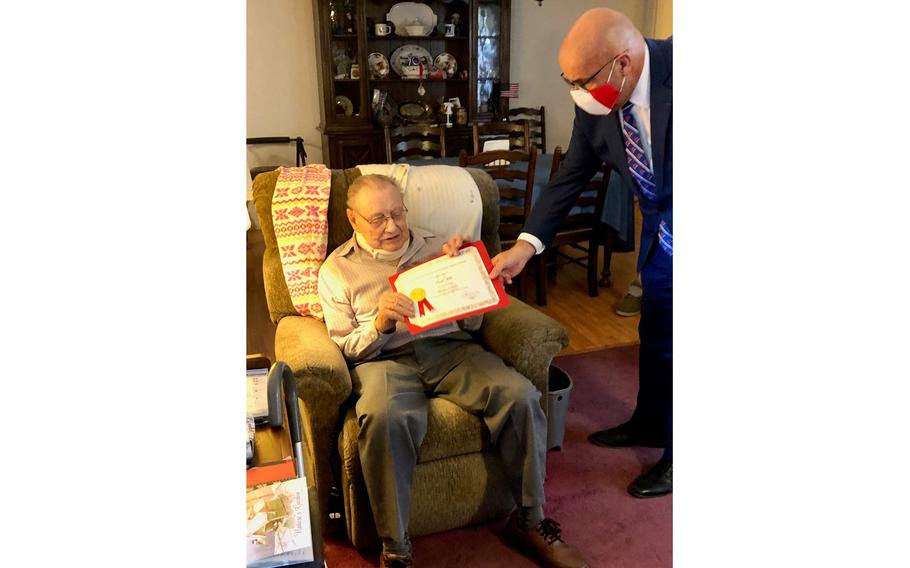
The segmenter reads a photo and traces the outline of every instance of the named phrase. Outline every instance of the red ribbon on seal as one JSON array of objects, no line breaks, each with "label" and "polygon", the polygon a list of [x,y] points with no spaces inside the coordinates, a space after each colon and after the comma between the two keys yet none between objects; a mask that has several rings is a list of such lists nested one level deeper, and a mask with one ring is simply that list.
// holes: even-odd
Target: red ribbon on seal
[{"label": "red ribbon on seal", "polygon": [[426,310],[433,310],[435,309],[426,298],[426,293],[424,289],[420,288],[416,288],[410,292],[410,298],[417,302],[418,310],[419,314],[421,317],[425,315]]}]

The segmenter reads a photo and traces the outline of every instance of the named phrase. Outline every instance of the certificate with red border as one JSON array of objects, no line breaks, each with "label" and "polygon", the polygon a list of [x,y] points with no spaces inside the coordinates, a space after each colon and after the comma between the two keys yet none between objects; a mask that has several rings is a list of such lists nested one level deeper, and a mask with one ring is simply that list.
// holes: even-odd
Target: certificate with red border
[{"label": "certificate with red border", "polygon": [[510,303],[500,280],[490,280],[489,273],[493,267],[488,253],[482,241],[477,241],[462,246],[457,256],[451,257],[444,254],[389,277],[393,289],[412,299],[415,304],[416,317],[406,319],[409,331],[414,334],[474,315],[505,307]]}]

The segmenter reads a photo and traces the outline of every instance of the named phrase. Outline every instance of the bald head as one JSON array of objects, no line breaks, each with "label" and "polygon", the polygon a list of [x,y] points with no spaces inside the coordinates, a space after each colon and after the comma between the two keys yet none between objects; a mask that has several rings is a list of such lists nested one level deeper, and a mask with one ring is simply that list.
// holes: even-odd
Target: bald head
[{"label": "bald head", "polygon": [[378,192],[382,193],[387,192],[391,194],[393,201],[396,197],[399,202],[402,202],[400,188],[393,178],[383,175],[375,174],[361,176],[354,180],[348,188],[347,199],[347,206],[352,209],[356,209],[359,205],[371,202],[376,198],[372,192]]},{"label": "bald head", "polygon": [[[617,59],[612,81],[618,88],[620,84],[620,76],[625,77],[626,81],[619,100],[619,105],[627,101],[640,76],[644,62],[645,44],[642,34],[624,14],[608,8],[595,8],[584,13],[573,25],[564,39],[559,52],[559,64],[566,77],[576,81],[589,78],[605,64],[620,54],[627,52]],[[610,71],[609,65],[586,86],[592,88],[605,84]]]}]

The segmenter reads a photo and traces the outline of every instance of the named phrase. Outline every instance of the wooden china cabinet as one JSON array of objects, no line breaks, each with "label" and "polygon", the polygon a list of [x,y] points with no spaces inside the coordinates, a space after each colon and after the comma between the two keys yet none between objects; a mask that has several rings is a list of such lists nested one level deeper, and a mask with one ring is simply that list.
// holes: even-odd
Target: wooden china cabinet
[{"label": "wooden china cabinet", "polygon": [[[498,96],[509,82],[510,0],[428,0],[408,4],[424,4],[428,8],[408,6],[394,0],[314,0],[317,36],[317,63],[321,86],[323,148],[326,164],[333,168],[348,168],[358,164],[386,162],[382,127],[414,123],[446,123],[442,102],[457,98],[467,114],[467,124],[459,125],[453,115],[454,127],[446,128],[446,154],[455,157],[462,148],[472,153],[471,123],[492,121],[508,114],[508,99]],[[389,24],[387,17],[391,12],[399,24],[387,35],[377,35],[377,24]],[[414,35],[429,12],[436,16],[435,27],[425,26],[421,36]],[[422,80],[414,76],[421,71],[432,74]],[[418,64],[411,69],[401,67],[407,62]],[[445,71],[435,68],[437,62]]]}]

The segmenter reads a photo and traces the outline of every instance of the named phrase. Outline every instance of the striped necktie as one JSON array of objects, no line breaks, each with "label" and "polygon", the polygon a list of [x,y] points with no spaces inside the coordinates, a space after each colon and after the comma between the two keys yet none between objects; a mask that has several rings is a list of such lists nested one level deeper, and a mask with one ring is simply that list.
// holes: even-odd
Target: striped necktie
[{"label": "striped necktie", "polygon": [[622,108],[622,124],[627,162],[630,173],[637,182],[644,196],[652,200],[656,200],[656,185],[653,172],[642,144],[637,122],[632,111],[634,103],[628,102]]}]

